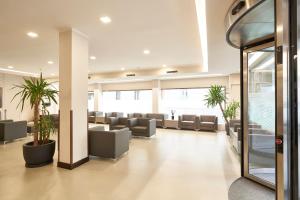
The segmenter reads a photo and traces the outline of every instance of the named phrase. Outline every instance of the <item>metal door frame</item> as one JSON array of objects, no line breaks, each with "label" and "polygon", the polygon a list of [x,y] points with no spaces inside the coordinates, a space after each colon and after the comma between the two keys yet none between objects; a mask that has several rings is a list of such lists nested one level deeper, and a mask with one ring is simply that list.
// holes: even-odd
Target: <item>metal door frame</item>
[{"label": "metal door frame", "polygon": [[[265,41],[267,42],[258,43],[255,47],[255,44],[251,47],[243,50],[243,72],[242,70],[243,76],[243,108],[243,119],[242,117],[243,123],[242,122],[243,130],[243,158],[242,163],[243,161],[243,167],[242,172],[243,176],[256,182],[272,189],[275,189],[276,183],[276,181],[274,186],[270,183],[257,177],[250,174],[249,173],[249,159],[248,132],[247,125],[248,127],[248,53],[254,52],[263,49],[270,47],[274,47],[275,49],[275,42]],[[276,101],[277,97],[275,93],[275,95],[275,114],[277,111]],[[276,77],[276,64],[275,66],[275,79]],[[277,131],[275,131],[275,136],[274,136],[276,139],[276,133]],[[273,41],[273,38],[269,39]],[[276,118],[275,120],[275,125],[276,123]],[[275,82],[275,86],[276,88],[276,84]],[[276,170],[275,168],[275,172],[276,174]],[[275,55],[275,50],[274,53]],[[276,130],[276,126],[275,129]]]}]

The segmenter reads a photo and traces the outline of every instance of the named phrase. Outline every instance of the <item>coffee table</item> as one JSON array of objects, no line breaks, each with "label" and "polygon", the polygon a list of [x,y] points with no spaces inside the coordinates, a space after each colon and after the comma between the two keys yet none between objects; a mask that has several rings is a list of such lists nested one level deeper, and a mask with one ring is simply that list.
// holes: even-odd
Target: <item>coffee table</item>
[{"label": "coffee table", "polygon": [[164,123],[165,128],[179,129],[178,124],[178,120],[165,120]]}]

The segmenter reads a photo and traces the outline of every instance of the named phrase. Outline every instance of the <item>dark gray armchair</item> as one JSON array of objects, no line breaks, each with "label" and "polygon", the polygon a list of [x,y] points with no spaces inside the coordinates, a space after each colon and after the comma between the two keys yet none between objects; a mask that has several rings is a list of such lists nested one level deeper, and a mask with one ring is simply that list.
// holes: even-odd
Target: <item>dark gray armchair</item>
[{"label": "dark gray armchair", "polygon": [[88,115],[88,122],[91,123],[96,123],[96,118],[98,117],[102,117],[103,116],[103,112],[97,111],[91,111],[93,112],[89,112]]},{"label": "dark gray armchair", "polygon": [[110,118],[116,118],[123,117],[123,113],[117,112],[108,112],[110,113],[105,113],[105,121],[108,125],[110,122]]},{"label": "dark gray armchair", "polygon": [[23,138],[27,136],[27,121],[15,121],[15,122],[11,120],[3,120],[5,121],[0,121],[0,141],[4,142],[10,141],[16,139]]},{"label": "dark gray armchair", "polygon": [[199,130],[212,131],[217,131],[218,129],[218,118],[216,116],[212,115],[201,115],[199,119]]},{"label": "dark gray armchair", "polygon": [[166,114],[148,113],[147,113],[145,117],[145,118],[154,119],[156,120],[156,127],[164,127],[165,121],[168,117],[168,115]]},{"label": "dark gray armchair", "polygon": [[141,118],[131,118],[133,119],[129,119],[129,125],[131,132],[132,130],[132,135],[137,136],[150,137],[156,134],[156,121],[155,119]]},{"label": "dark gray armchair", "polygon": [[198,128],[199,121],[199,117],[198,117],[195,115],[183,115],[178,117],[178,126],[180,129],[184,129],[197,130]]},{"label": "dark gray armchair", "polygon": [[109,130],[118,130],[129,127],[129,125],[128,118],[122,117],[118,118],[110,118],[109,123],[110,121],[109,126]]},{"label": "dark gray armchair", "polygon": [[116,159],[129,150],[129,142],[131,133],[128,128],[123,129],[119,130],[109,131],[104,131],[104,127],[97,127],[89,129],[88,134],[88,143],[89,155],[94,156],[96,156],[106,158],[111,158]]}]

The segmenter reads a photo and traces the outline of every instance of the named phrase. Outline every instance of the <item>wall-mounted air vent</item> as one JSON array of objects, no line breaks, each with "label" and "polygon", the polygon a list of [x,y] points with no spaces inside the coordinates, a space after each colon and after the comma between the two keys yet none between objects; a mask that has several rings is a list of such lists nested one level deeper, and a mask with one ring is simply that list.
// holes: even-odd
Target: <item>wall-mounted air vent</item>
[{"label": "wall-mounted air vent", "polygon": [[126,74],[127,77],[135,77],[137,75],[135,74]]},{"label": "wall-mounted air vent", "polygon": [[169,74],[178,73],[178,71],[176,70],[170,70],[172,71],[168,71],[165,73]]}]

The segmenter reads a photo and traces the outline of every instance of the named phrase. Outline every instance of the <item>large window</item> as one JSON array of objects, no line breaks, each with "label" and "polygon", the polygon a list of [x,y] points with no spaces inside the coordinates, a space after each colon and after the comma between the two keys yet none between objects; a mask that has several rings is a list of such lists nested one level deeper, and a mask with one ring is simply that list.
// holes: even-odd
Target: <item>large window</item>
[{"label": "large window", "polygon": [[113,111],[122,112],[126,114],[131,113],[137,112],[142,113],[147,113],[152,112],[152,91],[150,90],[139,90],[135,91],[109,91],[103,92],[103,104],[104,112],[111,112]]},{"label": "large window", "polygon": [[164,113],[168,113],[170,117],[171,115],[171,111],[174,110],[175,112],[175,119],[177,119],[179,115],[185,114],[206,115],[214,115],[218,116],[219,123],[224,123],[224,122],[221,111],[218,107],[214,108],[207,108],[207,107],[204,100],[206,95],[208,94],[209,88],[198,88],[196,89],[166,89],[162,90],[160,112]]}]

